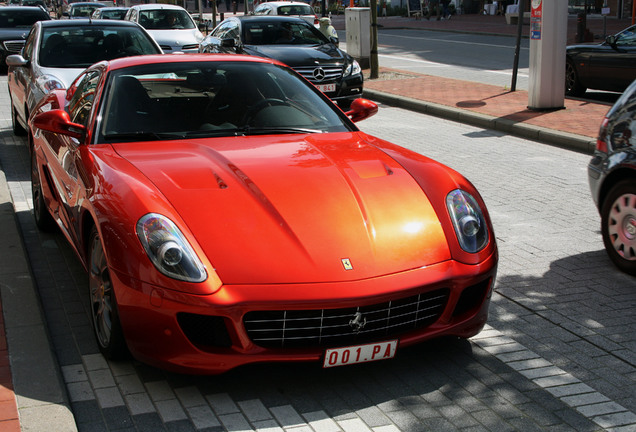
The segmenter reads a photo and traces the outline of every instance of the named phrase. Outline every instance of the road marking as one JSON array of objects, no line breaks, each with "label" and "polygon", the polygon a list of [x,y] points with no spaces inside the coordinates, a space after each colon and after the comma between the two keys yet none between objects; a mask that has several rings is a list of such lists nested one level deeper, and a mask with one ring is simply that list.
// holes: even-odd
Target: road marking
[{"label": "road marking", "polygon": [[[500,48],[514,49],[517,48],[513,45],[502,45],[494,44],[482,43],[467,41],[454,40],[433,38],[411,36],[401,35],[388,34],[384,32],[381,34],[382,38],[388,37],[392,37],[405,39],[422,40],[440,42],[469,45]],[[521,46],[520,49],[529,51],[529,47],[525,47]]]}]

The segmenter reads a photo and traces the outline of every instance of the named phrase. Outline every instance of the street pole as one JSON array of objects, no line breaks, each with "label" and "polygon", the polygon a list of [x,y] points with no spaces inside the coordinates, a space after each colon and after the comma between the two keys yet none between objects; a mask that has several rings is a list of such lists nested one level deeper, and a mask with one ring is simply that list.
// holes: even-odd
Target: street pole
[{"label": "street pole", "polygon": [[522,36],[523,20],[524,19],[525,1],[523,0],[519,0],[518,7],[518,18],[517,35],[513,67],[513,72],[511,86],[511,91],[516,91],[516,87],[518,68],[520,52],[520,44]]},{"label": "street pole", "polygon": [[369,58],[370,66],[370,79],[377,79],[379,76],[378,47],[377,17],[377,0],[370,0],[371,14],[371,33],[370,60]]}]

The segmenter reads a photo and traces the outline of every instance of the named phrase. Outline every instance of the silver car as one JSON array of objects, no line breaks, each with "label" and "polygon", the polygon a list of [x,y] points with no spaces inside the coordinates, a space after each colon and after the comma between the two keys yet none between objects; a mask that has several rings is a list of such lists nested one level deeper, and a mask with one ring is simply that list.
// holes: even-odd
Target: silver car
[{"label": "silver car", "polygon": [[126,15],[125,20],[136,22],[145,28],[157,42],[165,53],[173,53],[178,52],[197,53],[199,44],[205,37],[199,30],[193,19],[187,11],[181,7],[175,5],[165,4],[140,4],[131,6]]},{"label": "silver car", "polygon": [[145,54],[162,54],[161,49],[149,34],[140,26],[130,22],[107,20],[51,20],[37,22],[30,31],[21,55],[11,55],[7,57],[9,94],[10,94],[13,129],[16,134],[24,134],[26,129],[29,116],[37,102],[46,94],[54,89],[67,88],[80,73],[89,66],[100,61],[121,57]]}]

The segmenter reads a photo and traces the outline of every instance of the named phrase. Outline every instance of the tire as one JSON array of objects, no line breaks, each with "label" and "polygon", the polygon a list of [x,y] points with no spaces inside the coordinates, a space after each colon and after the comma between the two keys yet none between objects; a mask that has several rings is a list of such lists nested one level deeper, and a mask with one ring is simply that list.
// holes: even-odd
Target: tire
[{"label": "tire", "polygon": [[603,203],[601,211],[601,228],[604,245],[611,260],[621,270],[631,275],[636,275],[636,181],[621,181],[612,187]]},{"label": "tire", "polygon": [[26,130],[19,122],[17,118],[17,114],[15,108],[11,102],[11,115],[12,125],[13,131],[16,136],[25,136],[26,134]]},{"label": "tire", "polygon": [[573,61],[567,58],[566,63],[565,86],[565,94],[569,96],[582,96],[586,93],[586,88],[581,85],[576,68]]},{"label": "tire", "polygon": [[89,281],[89,302],[94,332],[100,351],[108,360],[120,360],[128,357],[128,351],[119,318],[117,303],[103,246],[97,229],[93,227],[90,233],[88,247]]},{"label": "tire", "polygon": [[41,179],[39,173],[35,152],[32,152],[31,159],[31,183],[33,206],[33,212],[36,225],[40,231],[46,232],[50,232],[55,230],[57,226],[56,223],[46,207],[46,204],[43,197]]}]

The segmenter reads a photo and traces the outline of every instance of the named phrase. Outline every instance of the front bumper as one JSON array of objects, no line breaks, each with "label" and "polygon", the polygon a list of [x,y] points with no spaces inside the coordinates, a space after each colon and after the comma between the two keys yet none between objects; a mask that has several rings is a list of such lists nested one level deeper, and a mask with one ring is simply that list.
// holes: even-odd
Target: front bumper
[{"label": "front bumper", "polygon": [[246,317],[257,314],[259,320],[271,313],[273,316],[343,311],[346,324],[356,310],[368,311],[382,304],[399,304],[403,299],[431,295],[444,291],[447,295],[432,318],[411,328],[397,326],[397,332],[375,333],[359,340],[359,344],[399,338],[399,347],[406,347],[438,336],[449,335],[467,338],[477,334],[486,323],[488,308],[496,274],[497,252],[477,266],[450,261],[410,271],[355,282],[288,285],[223,286],[218,292],[208,296],[198,296],[175,292],[135,280],[116,272],[111,272],[124,333],[131,353],[139,360],[157,367],[181,373],[210,374],[221,373],[244,364],[260,362],[280,362],[319,361],[324,357],[325,349],[349,345],[349,341],[358,337],[353,329],[349,330],[351,338],[324,340],[311,339],[305,344],[290,344],[283,338],[273,343],[255,342],[254,331],[247,331]]}]

